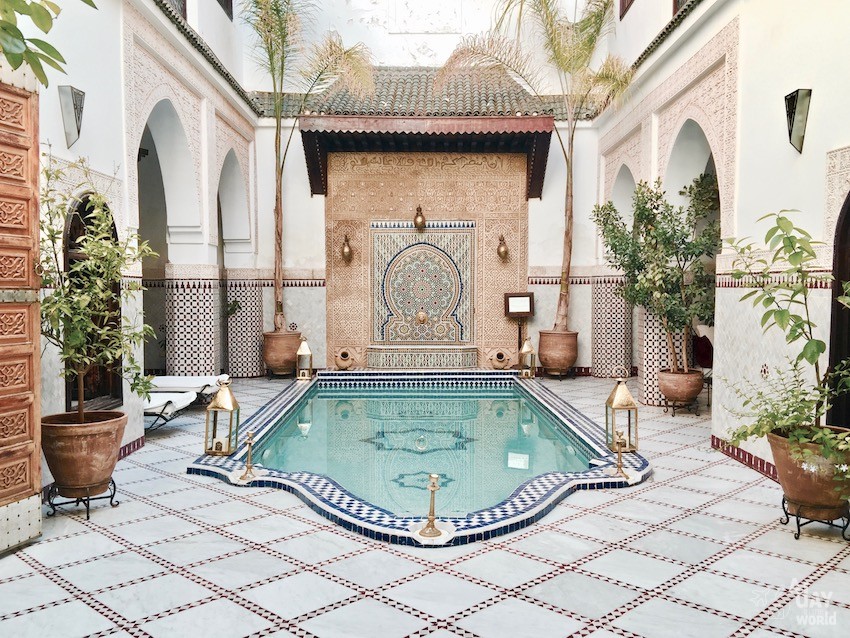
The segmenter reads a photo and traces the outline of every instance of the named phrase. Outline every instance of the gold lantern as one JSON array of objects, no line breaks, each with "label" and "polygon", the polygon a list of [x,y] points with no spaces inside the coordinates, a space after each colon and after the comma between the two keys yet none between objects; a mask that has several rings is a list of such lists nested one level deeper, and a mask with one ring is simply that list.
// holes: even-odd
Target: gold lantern
[{"label": "gold lantern", "polygon": [[228,456],[233,453],[236,448],[240,414],[240,408],[230,388],[230,379],[217,381],[219,389],[207,408],[206,415],[205,444],[205,453],[209,455]]},{"label": "gold lantern", "polygon": [[306,339],[302,337],[302,340],[296,354],[296,362],[297,380],[311,380],[313,371],[312,353],[307,343]]},{"label": "gold lantern", "polygon": [[[625,378],[619,377],[616,385],[606,401],[606,445],[613,451],[617,452],[619,446],[623,452],[635,452],[638,448],[638,407],[626,384]],[[618,447],[618,431],[623,434]]]},{"label": "gold lantern", "polygon": [[536,354],[530,339],[527,337],[520,351],[520,376],[526,378],[531,378],[535,376],[536,360]]}]

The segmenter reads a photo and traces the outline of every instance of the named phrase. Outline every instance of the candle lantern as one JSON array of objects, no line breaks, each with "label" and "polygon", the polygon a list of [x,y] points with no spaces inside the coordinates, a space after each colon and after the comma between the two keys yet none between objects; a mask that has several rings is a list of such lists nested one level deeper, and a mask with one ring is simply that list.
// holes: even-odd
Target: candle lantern
[{"label": "candle lantern", "polygon": [[219,389],[207,408],[206,415],[205,444],[205,453],[209,455],[228,456],[236,449],[240,415],[240,408],[230,388],[231,380],[218,380]]},{"label": "candle lantern", "polygon": [[312,378],[313,368],[312,353],[307,343],[306,339],[302,337],[302,340],[296,354],[296,362],[297,380],[309,380]]},{"label": "candle lantern", "polygon": [[638,448],[638,407],[626,384],[625,377],[618,377],[616,385],[606,401],[606,445],[613,451],[618,451],[618,429],[623,432],[623,440],[620,447],[623,452],[635,452]]},{"label": "candle lantern", "polygon": [[535,376],[536,360],[536,354],[530,339],[531,338],[527,338],[524,343],[520,351],[520,376],[526,378],[530,378]]}]

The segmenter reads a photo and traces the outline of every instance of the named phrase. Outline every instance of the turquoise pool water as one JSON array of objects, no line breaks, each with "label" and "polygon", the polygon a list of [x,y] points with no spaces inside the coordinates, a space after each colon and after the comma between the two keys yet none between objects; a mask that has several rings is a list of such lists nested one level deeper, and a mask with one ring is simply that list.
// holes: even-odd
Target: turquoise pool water
[{"label": "turquoise pool water", "polygon": [[428,473],[439,473],[441,488],[437,494],[437,511],[439,516],[460,516],[499,504],[526,480],[551,471],[579,472],[587,469],[590,456],[585,445],[518,389],[435,389],[428,393],[422,390],[345,390],[333,388],[312,388],[297,407],[265,434],[255,449],[254,460],[266,467],[288,472],[305,471],[328,476],[357,497],[400,516],[427,514],[429,494],[426,489]]}]

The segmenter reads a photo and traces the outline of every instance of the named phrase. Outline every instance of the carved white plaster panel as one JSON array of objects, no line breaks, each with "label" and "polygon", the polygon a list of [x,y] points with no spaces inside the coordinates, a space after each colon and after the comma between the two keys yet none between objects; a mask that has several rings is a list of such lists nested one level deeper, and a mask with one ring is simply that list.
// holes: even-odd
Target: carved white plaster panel
[{"label": "carved white plaster panel", "polygon": [[[123,6],[124,30],[125,102],[127,128],[127,193],[132,225],[138,225],[138,177],[136,167],[136,154],[150,111],[161,99],[169,99],[177,112],[184,130],[194,165],[196,188],[200,201],[210,209],[200,211],[203,224],[217,213],[215,193],[222,162],[229,148],[222,152],[218,142],[220,136],[225,144],[230,142],[238,158],[248,192],[250,181],[249,149],[254,137],[254,122],[245,117],[215,85],[197,68],[195,59],[173,45],[128,1]],[[202,158],[203,138],[213,142],[207,145],[207,158]],[[209,197],[201,198],[204,183],[210,186]],[[217,224],[208,224],[214,240]],[[253,193],[247,193],[252,202]]]},{"label": "carved white plaster panel", "polygon": [[642,127],[640,127],[610,150],[603,154],[605,167],[604,176],[604,201],[611,200],[613,187],[621,166],[626,165],[631,172],[636,183],[650,178],[645,174],[643,159],[641,151],[643,142]]},{"label": "carved white plaster panel", "polygon": [[824,259],[828,259],[828,264],[832,267],[834,240],[841,210],[850,190],[850,146],[827,152],[826,187],[826,207],[824,219]]},{"label": "carved white plaster panel", "polygon": [[[607,194],[620,166],[608,161],[608,155],[624,144],[638,127],[642,127],[642,170],[647,169],[646,160],[652,156],[652,139],[651,130],[654,114],[659,116],[657,166],[650,167],[660,176],[664,176],[658,169],[666,166],[672,144],[681,126],[688,117],[692,117],[703,128],[713,152],[720,187],[721,205],[721,229],[723,236],[735,236],[734,206],[736,165],[739,21],[737,16],[685,63],[670,75],[637,104],[621,109],[621,118],[601,137],[600,146],[606,159],[604,182]],[[643,174],[644,179],[652,179],[655,175]]]}]

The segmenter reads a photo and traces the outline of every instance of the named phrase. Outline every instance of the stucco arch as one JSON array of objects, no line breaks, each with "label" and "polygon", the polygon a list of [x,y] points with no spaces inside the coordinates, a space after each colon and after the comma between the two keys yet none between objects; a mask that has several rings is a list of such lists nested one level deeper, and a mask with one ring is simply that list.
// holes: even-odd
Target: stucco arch
[{"label": "stucco arch", "polygon": [[195,165],[181,118],[170,99],[164,97],[153,106],[146,120],[146,127],[155,145],[161,171],[166,207],[166,218],[170,239],[173,234],[182,232],[201,231],[201,217]]},{"label": "stucco arch", "polygon": [[[694,118],[688,117],[683,121],[673,142],[663,175],[662,182],[668,200],[675,205],[685,205],[688,201],[678,193],[695,178],[706,171],[711,159],[715,157],[712,145],[704,128]],[[722,190],[723,184],[718,183],[718,187]]]},{"label": "stucco arch", "polygon": [[632,218],[633,214],[632,206],[633,202],[633,195],[637,184],[633,172],[627,163],[625,162],[618,167],[610,195],[610,200],[614,205],[624,219],[629,223]]},{"label": "stucco arch", "polygon": [[217,192],[221,218],[221,240],[223,244],[225,253],[232,252],[251,252],[251,222],[248,195],[244,177],[244,173],[237,157],[235,150],[231,148],[226,154],[220,170]]}]

